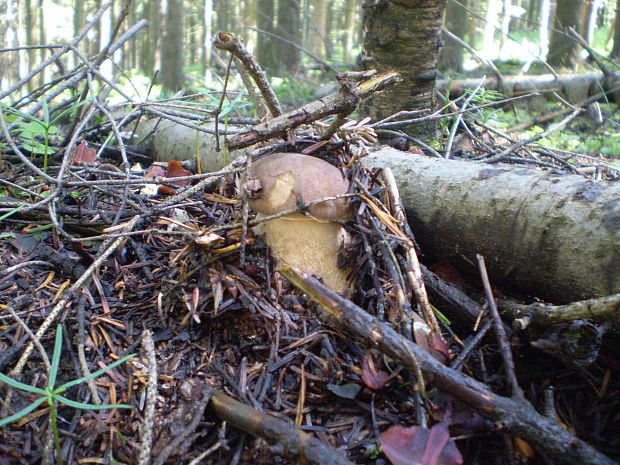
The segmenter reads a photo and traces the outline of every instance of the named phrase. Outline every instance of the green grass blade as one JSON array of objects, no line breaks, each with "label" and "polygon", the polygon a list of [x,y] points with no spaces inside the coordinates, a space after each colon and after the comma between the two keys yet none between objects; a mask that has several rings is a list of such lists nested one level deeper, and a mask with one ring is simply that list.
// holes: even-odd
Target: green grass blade
[{"label": "green grass blade", "polygon": [[100,405],[90,404],[73,401],[65,397],[60,395],[56,395],[55,398],[60,402],[66,405],[77,409],[92,410],[99,410],[119,408],[128,408],[132,410],[133,406],[125,404],[108,404]]},{"label": "green grass blade", "polygon": [[39,398],[27,407],[12,415],[6,418],[0,419],[0,426],[3,426],[7,424],[20,419],[33,411],[47,399],[45,398]]},{"label": "green grass blade", "polygon": [[53,390],[56,381],[62,348],[62,325],[58,324],[57,327],[55,341],[54,350],[51,365],[49,376],[48,385],[49,389]]},{"label": "green grass blade", "polygon": [[99,376],[132,358],[136,356],[136,354],[130,354],[97,371],[90,374],[81,378],[68,382],[60,386],[54,390],[55,395],[63,392],[70,387],[86,382]]},{"label": "green grass blade", "polygon": [[50,117],[49,110],[47,102],[47,98],[43,97],[41,103],[44,121],[45,125],[48,126],[50,121]]},{"label": "green grass blade", "polygon": [[42,389],[22,383],[7,376],[1,373],[0,374],[0,381],[10,385],[15,388],[18,389],[42,395],[44,396],[47,395],[46,391]]},{"label": "green grass blade", "polygon": [[26,206],[24,205],[25,206],[20,206],[16,207],[12,210],[8,212],[7,212],[0,216],[0,221],[1,221],[10,216],[18,212],[23,208]]}]

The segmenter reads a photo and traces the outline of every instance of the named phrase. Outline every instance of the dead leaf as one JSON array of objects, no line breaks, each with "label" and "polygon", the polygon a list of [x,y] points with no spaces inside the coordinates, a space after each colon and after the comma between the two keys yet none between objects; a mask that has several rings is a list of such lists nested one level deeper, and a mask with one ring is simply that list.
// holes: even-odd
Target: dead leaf
[{"label": "dead leaf", "polygon": [[[180,161],[172,160],[168,162],[166,173],[166,178],[171,178],[189,176],[193,174],[184,168],[183,167]],[[176,190],[169,186],[160,185],[157,191],[161,194],[169,195],[174,193]],[[175,181],[170,181],[169,184],[175,185],[181,187],[189,185],[192,182],[189,180],[179,180]]]},{"label": "dead leaf", "polygon": [[382,450],[389,459],[393,465],[463,465],[463,459],[454,442],[450,437],[448,427],[448,420],[444,420],[429,429],[415,426],[411,427],[393,426],[379,436]]},{"label": "dead leaf", "polygon": [[362,373],[361,377],[367,387],[373,390],[379,390],[385,387],[389,379],[389,375],[385,372],[381,370],[378,370],[374,363],[370,354],[367,351],[364,356],[361,369]]},{"label": "dead leaf", "polygon": [[466,290],[466,286],[465,282],[463,278],[456,268],[450,263],[446,261],[442,261],[434,264],[428,269],[434,273],[446,282],[453,285],[460,290],[464,292]]},{"label": "dead leaf", "polygon": [[81,165],[85,163],[94,163],[97,154],[96,150],[88,146],[87,142],[84,140],[77,146],[73,162],[74,165]]}]

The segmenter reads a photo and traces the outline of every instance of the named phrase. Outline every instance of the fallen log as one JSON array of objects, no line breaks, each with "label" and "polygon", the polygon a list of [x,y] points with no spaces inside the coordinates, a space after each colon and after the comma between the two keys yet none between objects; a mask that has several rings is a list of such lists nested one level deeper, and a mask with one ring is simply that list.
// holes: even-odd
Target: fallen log
[{"label": "fallen log", "polygon": [[[494,77],[451,80],[446,79],[437,81],[437,88],[441,90],[450,89],[450,95],[455,96],[461,95],[467,90],[472,91],[482,84],[486,89],[495,90],[505,96],[520,95],[535,91],[543,92],[548,91],[554,91],[562,94],[566,100],[573,104],[577,104],[585,100],[590,96],[600,92],[605,86],[605,76],[601,73],[565,73],[555,76],[551,74],[506,76],[500,81]],[[537,98],[544,102],[546,97],[542,96]]]},{"label": "fallen log", "polygon": [[598,182],[575,175],[566,175],[509,165],[486,165],[481,163],[414,156],[389,147],[384,147],[364,159],[365,165],[370,168],[390,167],[394,173],[414,233],[423,253],[427,258],[449,261],[458,267],[471,267],[476,253],[485,256],[493,282],[503,284],[531,296],[542,298],[558,304],[620,293],[620,184]]}]

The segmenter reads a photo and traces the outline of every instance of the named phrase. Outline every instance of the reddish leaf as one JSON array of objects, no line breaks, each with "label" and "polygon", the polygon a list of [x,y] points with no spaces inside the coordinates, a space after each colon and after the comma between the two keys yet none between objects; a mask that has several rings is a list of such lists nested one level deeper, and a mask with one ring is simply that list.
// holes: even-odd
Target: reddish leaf
[{"label": "reddish leaf", "polygon": [[[193,173],[185,169],[179,161],[173,160],[168,162],[168,164],[165,171],[162,167],[156,165],[152,165],[145,177],[149,178],[153,178],[158,176],[170,178],[189,176],[193,174]],[[157,190],[160,194],[167,195],[173,194],[176,190],[174,188],[168,185],[159,185]],[[180,186],[185,186],[190,184],[191,180],[179,180],[177,181],[170,181],[169,184]]]},{"label": "reddish leaf", "polygon": [[88,147],[87,143],[84,139],[77,147],[73,161],[73,165],[80,165],[84,163],[94,163],[97,152],[95,149]]},{"label": "reddish leaf", "polygon": [[[177,177],[191,176],[193,174],[184,168],[183,167],[181,162],[174,160],[168,162],[166,177],[170,178]],[[192,182],[189,180],[172,181],[172,184],[180,186],[185,186],[190,184]]]},{"label": "reddish leaf", "polygon": [[445,365],[447,365],[450,360],[450,352],[448,347],[444,340],[436,334],[432,332],[431,337],[431,349],[429,352],[432,356]]},{"label": "reddish leaf", "polygon": [[400,426],[392,426],[379,437],[382,450],[389,459],[393,465],[463,465],[463,459],[453,440],[449,437],[448,424],[447,419],[430,428],[414,427],[407,428]]},{"label": "reddish leaf", "polygon": [[464,291],[466,287],[465,283],[460,273],[449,262],[443,261],[445,262],[439,262],[429,267],[430,272],[431,271],[448,283],[458,288],[459,290]]},{"label": "reddish leaf", "polygon": [[149,169],[147,173],[146,172],[145,177],[151,179],[157,177],[157,176],[164,177],[166,176],[166,172],[161,166],[157,165],[152,165]]},{"label": "reddish leaf", "polygon": [[367,387],[373,390],[379,390],[384,388],[389,380],[389,376],[386,372],[377,369],[368,351],[364,356],[362,364],[362,379]]}]

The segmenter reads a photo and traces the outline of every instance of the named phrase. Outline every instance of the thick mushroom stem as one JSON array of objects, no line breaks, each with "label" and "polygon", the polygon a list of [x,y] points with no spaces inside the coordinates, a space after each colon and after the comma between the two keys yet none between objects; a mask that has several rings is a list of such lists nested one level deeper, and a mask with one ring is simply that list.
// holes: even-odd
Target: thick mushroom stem
[{"label": "thick mushroom stem", "polygon": [[349,270],[338,267],[337,259],[342,243],[348,233],[340,223],[334,222],[321,222],[311,217],[299,213],[295,213],[265,222],[257,232],[264,233],[265,242],[269,247],[274,258],[293,266],[304,270],[323,279],[325,285],[336,292],[347,293],[352,285],[352,281],[349,277]]}]

